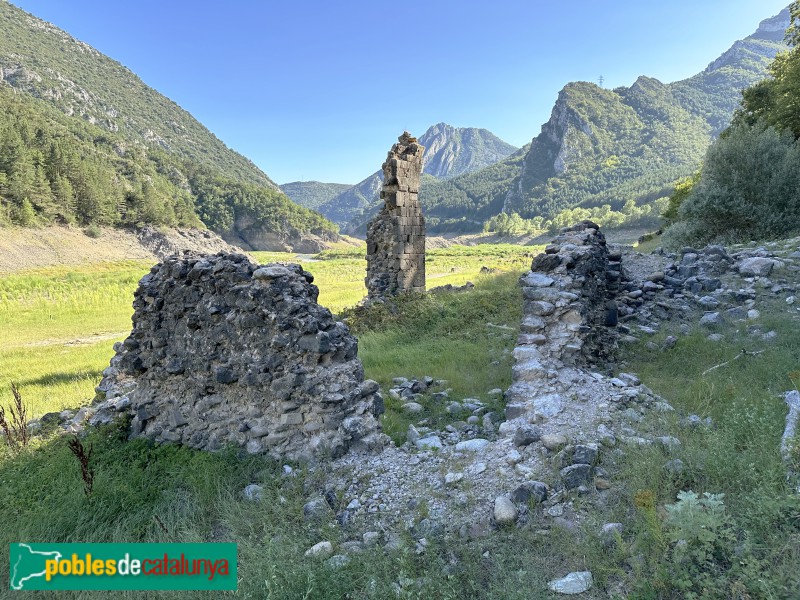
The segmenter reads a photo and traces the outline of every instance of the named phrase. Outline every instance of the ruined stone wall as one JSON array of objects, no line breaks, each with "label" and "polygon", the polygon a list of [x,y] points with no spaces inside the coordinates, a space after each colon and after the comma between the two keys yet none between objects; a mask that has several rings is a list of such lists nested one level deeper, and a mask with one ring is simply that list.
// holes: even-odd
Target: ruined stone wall
[{"label": "ruined stone wall", "polygon": [[610,254],[603,235],[595,223],[585,221],[565,230],[533,260],[531,270],[520,279],[524,300],[524,308],[519,339],[515,352],[514,383],[507,393],[507,399],[524,401],[531,393],[531,385],[536,379],[547,380],[553,373],[566,366],[579,366],[602,361],[611,357],[617,345],[617,306],[614,300],[622,278],[620,253]]},{"label": "ruined stone wall", "polygon": [[343,323],[336,322],[329,311],[317,304],[318,290],[311,275],[298,265],[256,265],[240,254],[219,254],[215,256],[184,255],[171,257],[156,266],[140,282],[134,300],[133,331],[119,347],[98,389],[108,396],[93,420],[108,420],[116,411],[132,414],[131,437],[142,436],[161,442],[175,442],[211,451],[230,445],[245,448],[248,453],[267,453],[280,458],[303,459],[324,455],[340,455],[353,444],[374,445],[382,442],[377,417],[384,410],[376,382],[364,381],[363,368],[357,357],[357,342]]},{"label": "ruined stone wall", "polygon": [[383,165],[384,183],[380,196],[384,201],[384,207],[367,228],[367,271],[366,284],[369,298],[374,299],[394,295],[406,291],[425,292],[425,224],[418,198],[419,186],[424,148],[405,131],[392,147]]}]

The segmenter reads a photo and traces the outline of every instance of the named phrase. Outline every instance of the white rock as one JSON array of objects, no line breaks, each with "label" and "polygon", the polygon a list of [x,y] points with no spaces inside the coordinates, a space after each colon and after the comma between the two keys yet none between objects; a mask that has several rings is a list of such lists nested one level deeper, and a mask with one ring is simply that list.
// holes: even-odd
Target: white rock
[{"label": "white rock", "polygon": [[522,285],[529,287],[550,287],[555,281],[555,280],[543,274],[534,272],[530,272],[522,278]]},{"label": "white rock", "polygon": [[416,441],[416,448],[423,450],[441,450],[443,447],[442,441],[436,436],[427,436],[429,437],[422,438]]},{"label": "white rock", "polygon": [[532,477],[534,473],[533,469],[525,465],[520,463],[515,465],[514,469],[517,474],[522,476],[528,478]]},{"label": "white rock", "polygon": [[261,500],[263,496],[263,487],[259,485],[255,484],[250,484],[244,488],[243,493],[244,496],[247,500],[257,502]]},{"label": "white rock", "polygon": [[567,595],[573,595],[580,594],[590,589],[593,585],[593,578],[590,571],[585,571],[581,572],[573,572],[560,579],[553,580],[548,583],[548,586],[551,591]]},{"label": "white rock", "polygon": [[535,412],[546,418],[552,418],[559,414],[564,408],[564,399],[558,394],[548,394],[535,398],[534,403]]},{"label": "white rock", "polygon": [[414,402],[409,402],[402,405],[402,409],[406,412],[412,414],[417,414],[423,412],[424,408],[421,404]]},{"label": "white rock", "polygon": [[513,465],[518,463],[522,461],[522,456],[520,452],[516,450],[511,450],[505,457],[508,463]]},{"label": "white rock", "polygon": [[329,541],[322,541],[309,548],[305,553],[306,557],[322,558],[326,558],[330,557],[333,553],[333,544]]},{"label": "white rock", "polygon": [[489,440],[478,438],[468,440],[457,443],[454,449],[459,452],[468,451],[476,452],[484,449],[490,444]]},{"label": "white rock", "polygon": [[495,499],[494,506],[494,518],[498,525],[512,524],[516,521],[518,514],[516,507],[508,497],[500,496]]},{"label": "white rock", "polygon": [[450,485],[454,485],[461,481],[464,477],[463,473],[448,472],[445,476],[444,481],[445,479],[445,484]]},{"label": "white rock", "polygon": [[290,275],[290,271],[286,268],[281,266],[270,266],[268,267],[263,267],[256,269],[253,273],[253,278],[258,279],[274,279],[282,276],[286,276]]},{"label": "white rock", "polygon": [[470,466],[467,470],[469,474],[474,475],[478,475],[486,471],[487,467],[486,462],[477,462]]}]

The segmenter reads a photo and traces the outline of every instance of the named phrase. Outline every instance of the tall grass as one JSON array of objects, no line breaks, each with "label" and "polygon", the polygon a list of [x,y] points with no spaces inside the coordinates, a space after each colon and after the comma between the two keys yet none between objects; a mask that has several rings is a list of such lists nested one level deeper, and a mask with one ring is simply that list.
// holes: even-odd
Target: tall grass
[{"label": "tall grass", "polygon": [[[646,384],[669,400],[679,413],[656,422],[660,434],[676,436],[682,446],[668,453],[656,448],[630,449],[623,463],[624,497],[619,509],[628,519],[634,511],[632,548],[643,554],[636,597],[671,598],[794,598],[800,589],[800,500],[790,492],[779,450],[786,412],[782,394],[796,386],[800,360],[800,341],[797,315],[787,311],[784,303],[762,304],[762,320],[754,325],[779,333],[777,339],[769,342],[748,333],[748,328],[731,324],[724,329],[724,342],[709,341],[699,329],[681,338],[674,348],[664,351],[641,344],[629,350],[626,367],[638,373]],[[656,505],[674,503],[680,490],[691,490],[697,493],[724,494],[725,509],[739,544],[704,566],[706,575],[687,578],[687,565],[673,561],[674,546],[665,544],[665,522],[648,517],[647,511],[635,507],[635,495],[652,492]],[[688,427],[682,417],[691,414],[711,418],[712,426]],[[684,470],[677,475],[663,468],[666,460],[683,460]],[[706,370],[738,356],[743,349],[751,353],[712,371]],[[689,581],[690,590],[675,587]]]}]

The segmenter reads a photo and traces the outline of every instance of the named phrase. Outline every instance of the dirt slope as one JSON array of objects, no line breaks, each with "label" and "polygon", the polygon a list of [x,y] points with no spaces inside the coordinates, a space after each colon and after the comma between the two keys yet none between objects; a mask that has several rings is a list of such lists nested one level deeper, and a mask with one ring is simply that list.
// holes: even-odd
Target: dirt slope
[{"label": "dirt slope", "polygon": [[152,260],[156,262],[165,256],[184,249],[207,253],[243,251],[228,244],[212,232],[192,229],[162,231],[154,228],[145,228],[135,231],[103,228],[99,237],[89,237],[80,228],[66,227],[49,227],[40,229],[0,228],[0,274],[56,265],[74,265],[86,263],[138,259]]}]

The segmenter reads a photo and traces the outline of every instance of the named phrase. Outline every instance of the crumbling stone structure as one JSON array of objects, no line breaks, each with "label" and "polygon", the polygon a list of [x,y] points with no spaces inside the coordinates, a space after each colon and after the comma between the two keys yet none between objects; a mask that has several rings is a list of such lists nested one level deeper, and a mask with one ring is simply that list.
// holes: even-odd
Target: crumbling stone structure
[{"label": "crumbling stone structure", "polygon": [[584,221],[564,231],[533,260],[531,270],[520,279],[524,300],[524,312],[518,344],[515,350],[514,385],[506,392],[509,402],[524,401],[542,390],[540,384],[565,367],[578,367],[612,358],[617,345],[617,305],[615,299],[622,280],[621,254],[609,253],[605,239],[598,226],[590,221]]},{"label": "crumbling stone structure", "polygon": [[131,413],[130,436],[142,436],[161,442],[174,442],[212,451],[229,445],[245,448],[248,453],[267,453],[279,458],[301,459],[340,455],[353,445],[373,447],[383,443],[378,416],[384,409],[377,382],[364,381],[362,364],[357,357],[357,341],[343,323],[336,322],[329,311],[317,304],[318,288],[312,284],[313,276],[298,265],[254,265],[244,255],[220,253],[214,256],[184,255],[167,258],[141,280],[134,299],[133,329],[129,337],[116,347],[117,353],[98,388],[107,398],[93,418],[94,423],[108,420],[117,412]]},{"label": "crumbling stone structure", "polygon": [[384,182],[380,196],[385,201],[382,210],[368,226],[367,237],[367,272],[366,283],[369,299],[375,299],[390,296],[406,291],[425,292],[425,224],[418,198],[420,178],[424,148],[408,132],[404,132],[392,147],[383,166]]}]

